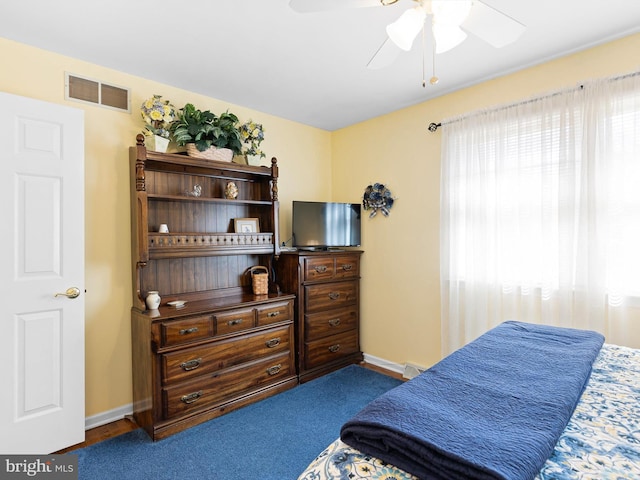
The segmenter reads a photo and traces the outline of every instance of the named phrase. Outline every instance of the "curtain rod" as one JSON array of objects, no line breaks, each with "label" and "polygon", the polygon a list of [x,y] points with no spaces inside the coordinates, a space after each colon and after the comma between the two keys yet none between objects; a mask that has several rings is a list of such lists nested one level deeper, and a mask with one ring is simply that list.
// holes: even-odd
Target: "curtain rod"
[{"label": "curtain rod", "polygon": [[[513,107],[527,104],[547,98],[551,98],[562,93],[567,90],[563,90],[548,94],[543,95],[500,107],[496,108],[495,111],[501,110]],[[615,81],[640,75],[640,71],[636,71],[616,77],[609,78],[609,81]],[[428,125],[429,132],[434,133],[443,125],[442,121],[438,123],[432,122]],[[463,119],[471,115],[464,115],[457,120],[455,119],[447,123],[452,123],[461,119]],[[584,90],[584,84],[580,84],[576,89]]]},{"label": "curtain rod", "polygon": [[[493,111],[498,111],[535,102],[543,99],[550,98],[558,95],[562,92],[555,92],[553,93],[536,97],[495,108]],[[433,122],[429,124],[428,129],[430,132],[435,133],[439,127],[443,126],[443,123],[435,123]],[[464,115],[445,124],[456,122],[457,121],[466,118],[474,114],[470,114],[468,115]],[[581,85],[574,90],[585,88]]]}]

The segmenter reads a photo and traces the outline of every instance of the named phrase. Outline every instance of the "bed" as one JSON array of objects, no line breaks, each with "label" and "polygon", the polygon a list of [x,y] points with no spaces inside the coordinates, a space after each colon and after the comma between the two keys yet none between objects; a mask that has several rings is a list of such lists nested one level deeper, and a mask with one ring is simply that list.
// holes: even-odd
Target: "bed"
[{"label": "bed", "polygon": [[[401,412],[399,423],[404,424],[408,415],[412,418],[421,416],[404,410],[407,403],[415,403],[406,394],[398,395],[395,391],[421,378],[423,374],[375,400],[343,427],[340,437],[319,454],[300,476],[299,480],[377,479],[394,480],[440,478],[526,478],[539,480],[584,479],[621,479],[640,478],[640,350],[603,343],[596,334],[586,357],[579,352],[580,358],[577,362],[585,379],[581,387],[582,377],[577,377],[572,388],[577,395],[575,405],[558,409],[560,417],[567,415],[556,427],[552,424],[548,429],[559,428],[558,434],[543,439],[542,443],[553,440],[549,449],[527,444],[518,452],[498,452],[511,446],[501,437],[496,445],[484,444],[490,467],[470,471],[456,464],[452,472],[440,467],[438,454],[444,453],[444,462],[458,461],[460,453],[437,444],[435,456],[421,444],[415,445],[415,429],[431,430],[429,422],[408,427],[409,432],[388,432],[385,421],[377,422],[385,411]],[[528,455],[530,449],[536,451],[534,462],[526,468],[502,469],[503,464],[520,463],[519,455]],[[572,355],[582,347],[572,344],[557,346],[561,355],[540,353],[545,356],[561,358],[563,366],[565,357]],[[552,385],[542,385],[543,393],[550,389],[550,402],[555,408],[557,393],[553,390],[564,384],[564,379],[557,381],[554,372]],[[424,394],[435,387],[432,379],[426,385],[409,387]],[[464,379],[470,373],[474,378],[485,374],[462,367],[464,374],[456,375]],[[498,357],[513,369],[514,360],[500,350]],[[519,322],[504,322],[509,327],[539,328]],[[454,438],[463,430],[456,426],[444,434]],[[360,432],[364,427],[365,439],[354,440],[353,431]],[[418,464],[406,461],[407,449]],[[519,397],[520,393],[507,392],[509,399]],[[491,423],[481,423],[484,429],[493,428]],[[461,371],[460,365],[454,365],[454,371]],[[398,438],[399,445],[388,445]],[[526,378],[525,384],[537,380]],[[432,368],[442,370],[440,363]],[[513,423],[517,424],[523,420],[516,418]],[[534,403],[539,404],[539,398],[533,398]],[[531,356],[527,345],[527,359]],[[412,440],[407,447],[407,436]],[[484,443],[483,431],[479,436]],[[523,410],[518,403],[516,410]],[[557,415],[552,412],[544,417]],[[505,429],[503,424],[496,429]]]}]

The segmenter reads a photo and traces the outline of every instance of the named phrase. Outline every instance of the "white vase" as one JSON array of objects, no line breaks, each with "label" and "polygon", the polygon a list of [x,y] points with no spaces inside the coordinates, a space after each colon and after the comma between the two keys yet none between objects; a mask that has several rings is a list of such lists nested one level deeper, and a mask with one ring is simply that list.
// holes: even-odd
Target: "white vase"
[{"label": "white vase", "polygon": [[258,155],[246,155],[246,160],[248,165],[259,166],[261,165],[262,161],[262,157]]},{"label": "white vase", "polygon": [[148,149],[154,151],[162,153],[166,153],[168,148],[169,143],[169,139],[156,135],[152,135],[145,138],[145,143]]},{"label": "white vase", "polygon": [[161,298],[158,291],[149,291],[145,301],[148,310],[157,310],[159,307],[161,302]]}]

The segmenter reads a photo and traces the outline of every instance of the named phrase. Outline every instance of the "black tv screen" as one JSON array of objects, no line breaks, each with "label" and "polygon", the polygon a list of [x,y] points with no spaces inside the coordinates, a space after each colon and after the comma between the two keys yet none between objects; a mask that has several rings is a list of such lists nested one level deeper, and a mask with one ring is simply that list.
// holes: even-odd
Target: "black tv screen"
[{"label": "black tv screen", "polygon": [[354,203],[319,202],[293,201],[292,220],[293,246],[297,248],[327,249],[332,248],[360,246],[361,220],[361,204]]}]

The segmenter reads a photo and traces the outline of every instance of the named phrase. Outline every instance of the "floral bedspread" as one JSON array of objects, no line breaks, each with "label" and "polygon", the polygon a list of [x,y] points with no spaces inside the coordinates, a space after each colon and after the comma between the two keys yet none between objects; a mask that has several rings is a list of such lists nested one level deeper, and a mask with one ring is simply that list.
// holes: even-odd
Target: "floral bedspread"
[{"label": "floral bedspread", "polygon": [[[605,344],[594,363],[590,380],[571,419],[557,443],[554,451],[537,476],[535,480],[549,480],[580,479],[587,480],[640,478],[640,350]],[[419,480],[412,475],[352,448],[337,439],[318,456],[300,476],[298,480],[348,480],[367,479],[390,480]]]}]

